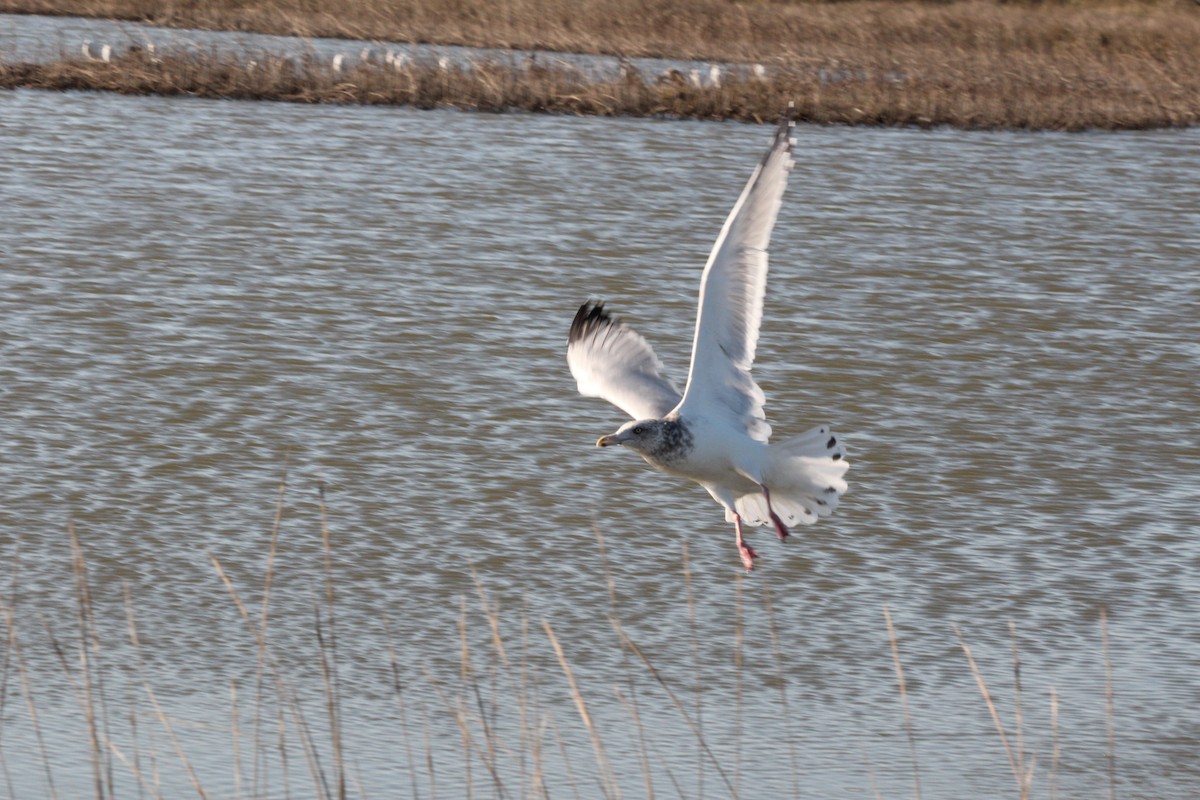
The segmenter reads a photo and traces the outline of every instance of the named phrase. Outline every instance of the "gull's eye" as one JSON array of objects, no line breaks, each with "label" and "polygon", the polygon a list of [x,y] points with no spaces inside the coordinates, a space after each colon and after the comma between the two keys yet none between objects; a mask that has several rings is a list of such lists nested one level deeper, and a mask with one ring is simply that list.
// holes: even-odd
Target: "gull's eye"
[{"label": "gull's eye", "polygon": [[642,426],[638,426],[633,429],[633,433],[636,435],[644,434],[645,430]]}]

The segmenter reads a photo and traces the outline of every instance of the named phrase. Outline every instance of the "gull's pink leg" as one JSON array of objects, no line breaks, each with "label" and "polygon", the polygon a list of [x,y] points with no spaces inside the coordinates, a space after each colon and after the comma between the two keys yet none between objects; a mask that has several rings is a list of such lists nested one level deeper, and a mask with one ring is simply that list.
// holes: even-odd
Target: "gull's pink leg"
[{"label": "gull's pink leg", "polygon": [[757,553],[747,544],[744,542],[741,517],[735,513],[735,520],[736,542],[742,562],[747,572],[753,572],[753,560],[758,557]]},{"label": "gull's pink leg", "polygon": [[771,506],[769,489],[764,485],[760,485],[766,501],[769,515],[778,537],[780,541],[784,541],[789,535],[789,531],[780,518],[774,511]]}]

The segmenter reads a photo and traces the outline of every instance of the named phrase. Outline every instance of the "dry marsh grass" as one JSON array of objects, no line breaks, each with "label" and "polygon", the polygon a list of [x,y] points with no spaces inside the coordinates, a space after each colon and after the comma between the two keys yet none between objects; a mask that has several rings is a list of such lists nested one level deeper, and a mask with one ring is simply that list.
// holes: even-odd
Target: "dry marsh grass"
[{"label": "dry marsh grass", "polygon": [[4,84],[291,100],[399,103],[498,110],[517,109],[593,114],[669,114],[687,117],[749,119],[774,117],[783,100],[795,100],[804,119],[820,122],[1040,129],[1135,128],[1194,125],[1200,117],[1200,7],[1190,0],[1091,1],[1074,3],[925,2],[869,0],[835,3],[731,3],[714,0],[602,0],[593,4],[557,0],[446,1],[380,0],[343,4],[328,0],[177,2],[141,0],[0,0],[0,10],[113,17],[157,24],[315,36],[696,59],[765,64],[772,79],[766,84],[730,80],[719,89],[658,85],[649,79],[623,84],[589,82],[567,70],[537,75],[494,62],[448,78],[427,67],[400,77],[363,70],[331,77],[316,64],[287,66],[262,58],[257,73],[226,58],[174,58],[155,69],[134,59],[121,59],[118,70],[70,63],[42,68],[7,66]]},{"label": "dry marsh grass", "polygon": [[970,129],[1129,129],[1196,125],[1200,120],[1200,69],[1188,76],[1174,76],[1165,66],[1158,74],[1128,63],[1105,78],[1053,69],[1027,74],[994,67],[982,82],[952,68],[936,73],[897,70],[893,67],[853,68],[778,67],[763,80],[744,70],[727,72],[718,87],[679,76],[642,75],[632,68],[622,77],[601,81],[568,64],[549,65],[512,59],[442,65],[433,61],[408,61],[399,66],[348,59],[340,69],[323,60],[262,55],[252,57],[182,51],[153,54],[133,47],[107,62],[72,58],[52,63],[0,63],[0,88],[109,91],[130,94],[184,95],[208,98],[274,100],[307,103],[344,103],[448,107],[495,112],[518,111],[610,116],[666,116],[701,119],[772,120],[792,102],[799,121],[842,124],[948,126]]},{"label": "dry marsh grass", "polygon": [[[321,496],[320,575],[313,575],[312,654],[297,653],[294,639],[280,646],[270,597],[280,563],[280,504],[273,524],[261,579],[236,581],[211,553],[214,597],[223,593],[236,611],[229,640],[245,640],[248,663],[232,665],[226,719],[187,720],[172,715],[170,698],[155,691],[171,679],[161,674],[162,656],[148,660],[129,587],[123,591],[124,642],[116,642],[108,606],[95,600],[85,550],[73,527],[69,531],[75,600],[74,616],[43,625],[69,688],[67,705],[83,724],[73,726],[77,751],[88,753],[91,793],[98,800],[133,795],[161,798],[188,786],[198,796],[263,797],[285,795],[331,799],[369,795],[361,774],[364,761],[344,732],[356,724],[346,713],[346,699],[370,671],[383,676],[393,709],[376,700],[369,715],[390,725],[386,750],[392,793],[407,781],[413,797],[445,795],[510,797],[595,796],[655,795],[654,783],[667,775],[680,797],[688,791],[670,771],[689,748],[695,761],[681,765],[696,775],[712,769],[714,795],[738,797],[742,789],[740,748],[712,741],[701,710],[699,665],[657,663],[622,625],[621,606],[598,531],[614,646],[621,649],[626,675],[610,689],[629,720],[595,718],[592,707],[614,704],[598,686],[578,681],[571,654],[548,619],[534,626],[523,612],[515,635],[511,609],[505,614],[472,570],[474,601],[461,598],[458,669],[437,673],[413,660],[412,647],[402,660],[392,640],[373,666],[339,649],[339,637],[354,638],[351,630],[339,629],[332,540]],[[28,615],[20,584],[20,558],[13,559],[10,585],[0,595],[4,632],[0,655],[0,718],[20,735],[19,724],[33,731],[35,764],[15,765],[0,739],[0,772],[11,796],[30,796],[34,774],[40,773],[49,797],[61,796],[54,778],[83,775],[83,766],[45,744],[46,664],[34,672],[24,654],[45,644],[22,632],[19,617]],[[1058,779],[1057,696],[1050,690],[1051,731],[1031,730],[1022,712],[1021,673],[1016,631],[1010,626],[1012,657],[1011,712],[1001,706],[960,630],[953,631],[997,733],[993,756],[1010,764],[1014,784],[991,795],[1026,799],[1048,787],[1054,798]],[[883,607],[887,638],[877,657],[895,665],[898,702],[893,712],[903,723],[911,748],[915,797],[922,796],[915,754],[920,725],[910,717],[901,653],[903,641]],[[778,650],[770,593],[765,585],[745,590],[738,574],[731,664],[741,666],[747,594],[766,611],[774,650]],[[1115,790],[1113,708],[1106,618],[1101,610],[1110,796]],[[667,710],[681,723],[671,730],[644,730],[641,715]],[[684,730],[691,734],[693,748],[671,746],[677,762],[664,763],[658,746]],[[783,660],[775,659],[781,711],[790,719]],[[705,715],[742,717],[740,689],[729,707],[707,707]],[[798,796],[805,779],[794,755],[789,760],[793,796]],[[690,566],[684,548],[681,577],[692,610]],[[1036,772],[1037,756],[1048,748],[1047,766]],[[625,743],[619,761],[610,754],[615,742]],[[596,764],[579,768],[580,750]],[[297,669],[296,660],[307,657],[318,663]],[[687,702],[688,685],[695,685],[696,701]],[[572,741],[577,765],[566,755]]]},{"label": "dry marsh grass", "polygon": [[851,65],[873,51],[893,53],[898,58],[953,55],[956,50],[977,49],[1010,55],[1052,50],[1065,55],[1073,51],[1130,52],[1195,44],[1197,12],[1191,0],[1081,0],[1070,2],[999,2],[992,0],[925,2],[918,0],[852,0],[845,2],[727,2],[723,0],[600,0],[584,3],[561,0],[356,0],[287,0],[184,2],[169,0],[0,0],[0,11],[114,18],[167,26],[423,43],[749,62],[838,58]]}]

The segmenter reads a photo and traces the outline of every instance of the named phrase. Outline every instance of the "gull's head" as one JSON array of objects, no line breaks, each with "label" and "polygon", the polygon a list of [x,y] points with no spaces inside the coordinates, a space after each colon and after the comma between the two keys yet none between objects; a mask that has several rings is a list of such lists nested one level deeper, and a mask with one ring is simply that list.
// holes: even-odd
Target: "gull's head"
[{"label": "gull's head", "polygon": [[661,448],[664,437],[664,420],[649,419],[632,421],[625,424],[614,433],[600,438],[597,442],[597,447],[605,447],[615,445],[622,445],[643,453],[653,452]]}]

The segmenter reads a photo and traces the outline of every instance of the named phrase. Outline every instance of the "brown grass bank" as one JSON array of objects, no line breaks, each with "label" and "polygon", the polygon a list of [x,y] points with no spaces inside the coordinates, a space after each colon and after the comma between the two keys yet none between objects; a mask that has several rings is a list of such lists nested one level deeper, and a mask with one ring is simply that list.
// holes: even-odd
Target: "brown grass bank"
[{"label": "brown grass bank", "polygon": [[487,65],[449,80],[426,67],[400,77],[364,72],[334,77],[315,64],[262,69],[255,73],[229,60],[171,58],[155,68],[127,59],[103,68],[81,63],[4,68],[4,84],[313,101],[342,101],[613,114],[672,114],[689,117],[750,119],[775,116],[781,99],[795,99],[804,119],[835,123],[951,125],[969,128],[1107,129],[1194,125],[1200,115],[1200,6],[1190,0],[1081,0],[1075,3],[922,2],[918,0],[731,4],[717,0],[598,0],[592,4],[553,0],[439,0],[364,0],[348,3],[319,0],[164,2],[152,0],[0,0],[0,10],[104,16],[168,25],[394,41],[542,49],[764,63],[772,76],[767,85],[733,81],[718,89],[637,84],[592,85],[569,73],[534,76],[502,65]]},{"label": "brown grass bank", "polygon": [[389,41],[731,61],[807,63],[813,61],[857,64],[863,58],[889,58],[897,64],[941,64],[968,50],[1014,59],[1025,54],[1050,53],[1063,58],[1091,58],[1098,64],[1114,56],[1158,57],[1185,50],[1195,56],[1200,37],[1200,10],[1192,0],[1075,0],[1068,2],[1002,2],[998,0],[877,0],[766,2],[729,2],[725,0],[399,0],[181,0],[0,0],[0,11],[113,18],[166,26]]},{"label": "brown grass bank", "polygon": [[213,98],[449,107],[497,112],[520,111],[612,116],[652,116],[753,121],[772,120],[792,101],[800,121],[840,124],[952,126],[969,129],[1130,129],[1200,124],[1200,73],[1172,78],[1130,67],[1104,78],[1046,66],[1046,72],[1023,73],[992,66],[983,78],[952,70],[930,73],[889,69],[778,67],[763,80],[747,72],[726,75],[719,86],[695,85],[683,76],[642,75],[631,69],[625,78],[598,82],[569,65],[542,66],[540,62],[486,61],[443,67],[434,62],[407,62],[401,66],[348,60],[340,70],[323,60],[260,55],[255,58],[183,51],[152,55],[135,47],[106,62],[70,59],[52,63],[0,63],[0,88],[109,91],[130,94],[183,95]]}]

